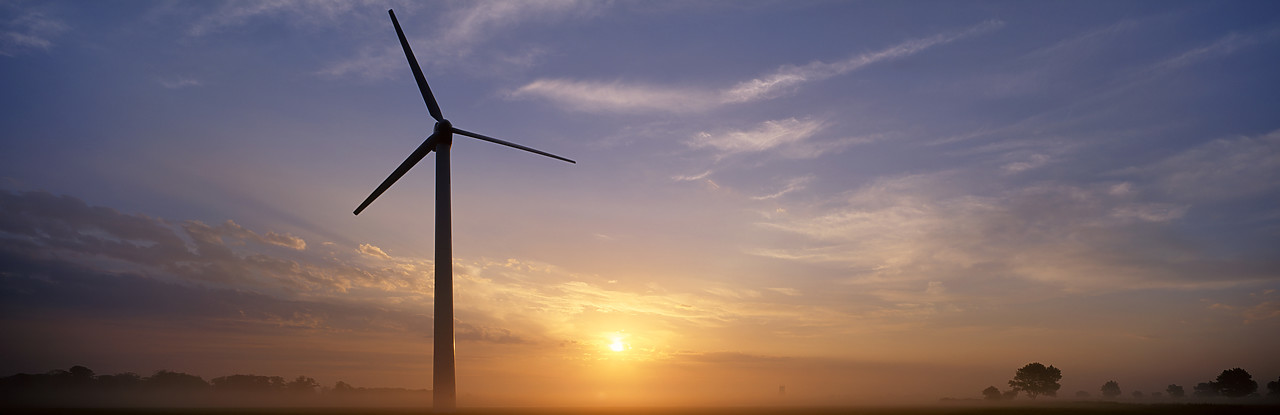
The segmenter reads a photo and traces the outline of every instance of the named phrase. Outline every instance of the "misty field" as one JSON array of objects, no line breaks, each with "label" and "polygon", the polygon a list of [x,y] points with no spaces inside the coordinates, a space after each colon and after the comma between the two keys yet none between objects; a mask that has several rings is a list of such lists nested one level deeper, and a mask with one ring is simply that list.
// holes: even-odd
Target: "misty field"
[{"label": "misty field", "polygon": [[[1096,403],[1023,406],[972,406],[968,405],[905,407],[661,407],[635,408],[461,408],[455,413],[477,415],[637,415],[645,414],[668,415],[871,415],[1010,415],[1015,414],[1064,415],[1229,414],[1267,415],[1280,413],[1280,405],[1239,405],[1183,404],[1153,405]],[[402,415],[431,413],[429,408],[60,408],[29,408],[25,409],[7,408],[5,412],[13,414],[77,414],[210,415],[236,414],[263,415]]]}]

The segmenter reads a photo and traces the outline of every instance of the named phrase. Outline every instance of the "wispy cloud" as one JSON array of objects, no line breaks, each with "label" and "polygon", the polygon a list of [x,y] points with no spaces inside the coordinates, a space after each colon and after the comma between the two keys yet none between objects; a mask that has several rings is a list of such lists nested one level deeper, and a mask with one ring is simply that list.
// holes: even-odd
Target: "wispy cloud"
[{"label": "wispy cloud", "polygon": [[391,259],[391,257],[387,254],[380,248],[371,244],[362,244],[364,243],[358,245],[357,252],[367,256],[379,259]]},{"label": "wispy cloud", "polygon": [[259,234],[240,225],[228,219],[225,223],[220,226],[227,234],[241,240],[248,240],[260,243],[285,247],[300,251],[305,250],[307,245],[305,241],[301,238],[286,234],[277,233],[273,231],[269,231],[264,234]]},{"label": "wispy cloud", "polygon": [[990,20],[956,33],[944,33],[926,38],[909,40],[878,51],[860,54],[844,60],[830,63],[817,61],[801,66],[785,66],[770,74],[740,83],[722,92],[722,102],[729,103],[747,102],[774,97],[786,89],[804,83],[822,80],[845,74],[875,63],[910,56],[932,47],[945,44],[971,36],[1000,28],[1005,24],[998,20]]},{"label": "wispy cloud", "polygon": [[[574,18],[588,18],[598,15],[605,3],[578,0],[537,0],[533,1],[475,1],[458,3],[445,10],[433,10],[431,17],[412,13],[415,4],[410,3],[398,15],[420,63],[424,65],[455,64],[462,58],[471,58],[476,47],[495,37],[531,22],[549,23]],[[385,78],[405,72],[403,52],[393,40],[390,45],[364,48],[356,52],[357,56],[332,63],[316,72],[321,75],[331,77],[354,76],[369,79]],[[535,46],[516,51],[495,51],[491,57],[505,67],[513,65],[523,67],[534,65],[547,51],[543,48]],[[410,15],[415,19],[431,19],[429,25],[414,25],[409,22]],[[414,27],[430,27],[437,28],[429,33],[415,32]]]},{"label": "wispy cloud", "polygon": [[1018,173],[1041,167],[1049,163],[1051,159],[1048,155],[1042,154],[1032,154],[1025,160],[1008,163],[1001,167],[1006,173]]},{"label": "wispy cloud", "polygon": [[1255,323],[1271,319],[1280,318],[1280,297],[1275,289],[1266,289],[1261,292],[1250,293],[1246,304],[1236,304],[1212,303],[1206,308],[1216,311],[1229,313],[1235,315],[1247,323]]},{"label": "wispy cloud", "polygon": [[43,12],[28,8],[21,10],[17,4],[0,5],[0,24],[0,55],[7,56],[15,56],[26,51],[37,50],[47,50],[54,46],[53,39],[60,34],[68,30],[69,26],[61,20],[49,16]]},{"label": "wispy cloud", "polygon": [[600,3],[581,0],[559,0],[509,1],[491,0],[485,1],[468,2],[467,7],[451,10],[444,19],[445,25],[435,38],[439,45],[439,50],[459,54],[468,52],[473,45],[493,36],[501,30],[510,28],[529,21],[552,21],[572,16],[583,17],[596,15]]},{"label": "wispy cloud", "polygon": [[[355,1],[266,0],[262,1],[236,1],[222,2],[194,17],[186,32],[187,36],[194,38],[212,37],[250,25],[266,23],[308,28],[335,28],[341,26],[351,26],[354,22],[361,27],[374,27],[373,20],[377,20],[376,28],[385,29],[386,10],[389,5],[385,2],[368,0]],[[332,63],[317,71],[319,75],[334,77],[353,75],[372,79],[385,78],[403,66],[402,55],[396,60],[397,54],[401,53],[392,36],[392,42],[375,48],[366,47],[355,52],[356,57]],[[181,14],[187,11],[161,7],[160,13]],[[414,3],[398,3],[395,7],[413,9]]]},{"label": "wispy cloud", "polygon": [[400,47],[383,46],[378,48],[367,48],[354,52],[357,56],[331,63],[316,71],[317,75],[326,78],[358,77],[364,79],[388,79],[405,70],[406,65]]},{"label": "wispy cloud", "polygon": [[[1177,13],[1155,15],[1135,20],[1123,20],[1102,28],[1093,29],[1020,57],[1016,70],[985,75],[969,93],[1003,97],[1057,92],[1069,97],[1056,101],[1067,105],[1044,106],[1045,110],[1003,125],[987,125],[969,133],[955,134],[936,140],[931,144],[947,144],[976,139],[1026,140],[1031,137],[1058,133],[1125,112],[1119,103],[1129,99],[1147,99],[1139,95],[1169,88],[1158,85],[1171,81],[1166,76],[1203,63],[1223,59],[1243,53],[1259,45],[1271,43],[1280,38],[1280,30],[1274,27],[1228,33],[1207,42],[1200,42],[1190,47],[1183,45],[1157,59],[1148,59],[1151,49],[1117,61],[1114,56],[1126,52],[1133,37],[1151,36],[1148,26],[1166,27],[1175,24]],[[1020,167],[1037,165],[1033,159],[1007,163],[1011,173]],[[1151,130],[1131,128],[1123,134],[1152,134]],[[1168,128],[1168,123],[1147,129]],[[1091,76],[1081,76],[1092,71],[1099,71]]]},{"label": "wispy cloud", "polygon": [[820,121],[809,119],[804,120],[793,118],[778,120],[766,121],[750,130],[733,130],[717,132],[700,132],[686,142],[692,148],[712,148],[722,155],[727,155],[748,152],[760,152],[784,145],[797,143],[806,140],[824,128],[824,124]]},{"label": "wispy cloud", "polygon": [[765,195],[750,197],[754,200],[761,200],[776,199],[785,195],[799,190],[803,190],[809,182],[811,182],[817,177],[812,175],[808,175],[788,180],[785,186],[776,192]]},{"label": "wispy cloud", "polygon": [[765,121],[750,129],[738,130],[701,131],[684,142],[693,149],[709,149],[714,151],[717,157],[725,157],[736,154],[755,153],[771,151],[784,158],[799,159],[816,158],[827,153],[840,150],[851,145],[868,143],[884,138],[881,134],[820,140],[811,139],[817,134],[828,127],[828,123],[814,119],[787,118],[787,119]]},{"label": "wispy cloud", "polygon": [[797,297],[795,296],[800,296],[803,294],[798,290],[793,288],[783,287],[771,287],[765,289],[782,294],[788,296]]},{"label": "wispy cloud", "polygon": [[[312,25],[329,24],[350,15],[353,11],[373,7],[374,1],[315,1],[293,0],[265,0],[263,1],[231,1],[222,3],[210,12],[200,16],[192,23],[187,31],[188,36],[198,37],[211,35],[248,24],[255,19],[283,15],[290,16],[289,22],[293,24],[303,23]],[[378,9],[382,9],[383,4],[378,1]]]},{"label": "wispy cloud", "polygon": [[681,182],[686,181],[696,181],[705,179],[710,176],[714,172],[711,170],[707,170],[701,173],[689,175],[677,175],[672,177],[672,180]]},{"label": "wispy cloud", "polygon": [[1058,61],[1065,59],[1078,58],[1083,55],[1095,54],[1097,49],[1107,42],[1112,41],[1115,36],[1132,31],[1147,24],[1156,17],[1149,17],[1141,19],[1124,19],[1103,27],[1097,27],[1059,41],[1049,46],[1032,51],[1022,58],[1035,60],[1046,59]]},{"label": "wispy cloud", "polygon": [[802,66],[784,66],[771,73],[719,90],[592,81],[580,81],[564,79],[539,79],[517,89],[509,95],[514,98],[534,98],[548,100],[572,110],[588,112],[681,112],[700,111],[730,104],[750,102],[774,98],[802,84],[818,81],[845,74],[875,63],[911,56],[932,47],[949,43],[971,36],[1003,27],[1003,21],[992,20],[971,27],[959,32],[940,34],[926,38],[909,40],[878,51],[859,54],[844,60],[835,62],[816,61]]},{"label": "wispy cloud", "polygon": [[1258,195],[1280,189],[1280,129],[1261,136],[1224,138],[1211,141],[1189,149],[1153,164],[1125,169],[1119,173],[1149,179],[1170,195],[1180,200],[1199,201],[1219,200]]},{"label": "wispy cloud", "polygon": [[203,86],[202,82],[196,79],[188,77],[179,76],[177,77],[172,77],[162,78],[157,80],[160,85],[168,89],[180,89],[190,87]]},{"label": "wispy cloud", "polygon": [[1157,63],[1153,67],[1153,71],[1162,71],[1173,70],[1206,60],[1230,55],[1244,48],[1260,43],[1271,41],[1280,36],[1280,30],[1272,30],[1267,32],[1250,34],[1238,33],[1231,33],[1221,37],[1210,44],[1193,48],[1178,55]]},{"label": "wispy cloud", "polygon": [[700,111],[713,107],[719,103],[715,94],[693,89],[627,84],[615,82],[576,81],[561,79],[540,79],[524,85],[509,95],[516,98],[535,97],[550,100],[573,110],[588,112],[677,112]]},{"label": "wispy cloud", "polygon": [[1147,203],[1145,204],[1134,204],[1118,206],[1112,211],[1112,216],[1123,219],[1136,219],[1151,222],[1167,222],[1178,219],[1184,216],[1189,206],[1164,203]]}]

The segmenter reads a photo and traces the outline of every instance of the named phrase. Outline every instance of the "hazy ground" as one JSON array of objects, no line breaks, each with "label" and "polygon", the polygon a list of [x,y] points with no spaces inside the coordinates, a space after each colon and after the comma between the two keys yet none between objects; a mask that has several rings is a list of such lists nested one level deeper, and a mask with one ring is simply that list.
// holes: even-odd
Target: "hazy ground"
[{"label": "hazy ground", "polygon": [[[1160,414],[1248,414],[1267,415],[1280,413],[1280,405],[1232,405],[1178,404],[1162,405],[1081,403],[1075,404],[1023,406],[948,406],[914,407],[762,408],[463,408],[456,413],[478,415],[629,415],[652,414],[687,415],[726,415],[733,414],[756,415],[794,414],[801,415],[988,415],[1011,414],[1060,415],[1102,415],[1106,414],[1129,415]],[[117,409],[27,409],[15,410],[9,408],[4,411],[11,414],[145,414],[154,415],[177,414],[211,415],[234,414],[267,415],[341,415],[354,414],[387,415],[425,414],[431,411],[426,408],[283,408],[259,409],[231,408],[139,408]]]}]

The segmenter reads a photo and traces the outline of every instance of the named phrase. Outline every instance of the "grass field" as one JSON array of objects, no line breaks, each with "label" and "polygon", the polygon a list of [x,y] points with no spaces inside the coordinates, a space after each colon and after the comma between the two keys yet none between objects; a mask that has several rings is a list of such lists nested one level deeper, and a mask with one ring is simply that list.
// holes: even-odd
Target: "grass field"
[{"label": "grass field", "polygon": [[[729,415],[733,414],[754,415],[1009,415],[1018,414],[1047,415],[1151,415],[1229,414],[1266,415],[1280,414],[1280,405],[1141,404],[1077,403],[1075,404],[1020,406],[972,406],[968,405],[905,407],[661,407],[635,408],[461,408],[455,413],[475,415],[636,415],[648,414],[667,415]],[[429,408],[6,408],[2,411],[9,414],[74,414],[97,415],[128,414],[159,415],[221,415],[225,414],[250,415],[395,415],[426,414],[431,412]]]}]

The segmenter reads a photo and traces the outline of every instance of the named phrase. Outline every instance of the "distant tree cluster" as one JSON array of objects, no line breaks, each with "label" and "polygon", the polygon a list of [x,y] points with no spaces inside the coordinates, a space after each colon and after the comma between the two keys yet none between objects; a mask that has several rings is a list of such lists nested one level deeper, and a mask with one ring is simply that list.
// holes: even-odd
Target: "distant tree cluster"
[{"label": "distant tree cluster", "polygon": [[[1258,384],[1246,370],[1239,368],[1225,370],[1213,381],[1198,383],[1193,389],[1194,396],[1198,398],[1210,398],[1219,397],[1238,398],[1256,395]],[[1267,396],[1274,397],[1280,397],[1280,393],[1269,383],[1268,388],[1273,390]],[[1275,386],[1280,387],[1280,381],[1272,383],[1279,383]]]},{"label": "distant tree cluster", "polygon": [[0,378],[0,407],[35,407],[190,406],[291,406],[299,405],[422,406],[430,405],[430,391],[398,388],[359,388],[340,381],[331,388],[322,387],[314,378],[299,376],[289,382],[284,377],[236,374],[214,378],[207,382],[199,376],[162,370],[146,378],[131,372],[108,375],[96,375],[94,371],[84,366],[75,366],[67,370],[55,370],[40,374],[19,374]]},{"label": "distant tree cluster", "polygon": [[1054,397],[1061,386],[1058,382],[1062,378],[1061,371],[1053,366],[1047,367],[1040,363],[1036,362],[1027,365],[1017,370],[1013,379],[1007,382],[1011,389],[1003,392],[999,391],[995,386],[991,386],[983,391],[984,398],[992,401],[1015,399],[1020,392],[1025,392],[1032,400],[1041,395]]},{"label": "distant tree cluster", "polygon": [[[1002,391],[992,385],[982,391],[983,399],[991,401],[1012,400],[1021,392],[1025,392],[1032,400],[1041,395],[1054,397],[1060,388],[1061,371],[1053,366],[1045,366],[1040,363],[1030,363],[1016,371],[1014,378],[1008,382],[1010,390]],[[1235,398],[1258,396],[1258,384],[1246,370],[1239,368],[1225,370],[1213,381],[1198,383],[1193,389],[1194,397],[1203,399],[1220,397]],[[1166,394],[1172,399],[1180,399],[1188,396],[1183,387],[1175,384],[1169,384],[1163,392],[1154,392],[1148,395],[1141,391],[1133,391],[1129,394],[1135,399],[1143,399],[1148,396],[1152,398],[1161,398]],[[1118,382],[1111,380],[1104,383],[1098,390],[1104,399],[1114,399],[1120,397],[1123,393]],[[1280,379],[1267,383],[1267,398],[1280,399]],[[1088,399],[1091,395],[1086,391],[1077,391],[1075,395],[1077,399]]]}]

